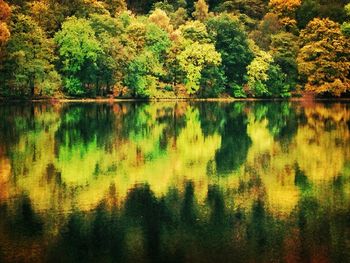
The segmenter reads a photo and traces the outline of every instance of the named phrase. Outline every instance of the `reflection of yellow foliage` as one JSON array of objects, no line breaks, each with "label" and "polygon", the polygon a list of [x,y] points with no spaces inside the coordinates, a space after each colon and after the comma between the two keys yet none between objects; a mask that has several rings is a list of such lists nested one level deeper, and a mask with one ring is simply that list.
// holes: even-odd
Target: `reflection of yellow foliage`
[{"label": "reflection of yellow foliage", "polygon": [[252,146],[249,151],[247,159],[247,164],[255,168],[264,186],[268,203],[273,212],[289,214],[293,210],[298,201],[298,190],[294,184],[294,170],[292,169],[294,162],[289,153],[282,151],[279,143],[274,141],[274,140],[267,128],[268,121],[264,120],[260,122],[255,122],[252,118],[248,127],[248,133],[252,141]]},{"label": "reflection of yellow foliage", "polygon": [[[296,144],[297,145],[296,150],[297,161],[302,170],[306,173],[310,180],[316,181],[328,181],[333,179],[339,175],[350,156],[350,150],[348,146],[350,137],[350,135],[347,123],[350,119],[350,112],[347,110],[345,105],[337,104],[329,108],[319,105],[311,109],[306,109],[305,113],[308,119],[308,124],[302,127],[300,127],[295,138]],[[331,127],[326,127],[327,125]]]},{"label": "reflection of yellow foliage", "polygon": [[2,200],[6,198],[8,198],[8,187],[10,178],[11,170],[11,166],[9,160],[5,157],[1,156],[1,150],[0,152],[0,194],[0,200]]},{"label": "reflection of yellow foliage", "polygon": [[[335,104],[328,107],[317,105],[313,108],[297,109],[305,115],[306,121],[301,124],[289,143],[287,148],[272,136],[268,119],[256,120],[252,112],[248,113],[248,124],[247,131],[252,143],[247,155],[247,160],[239,169],[222,177],[216,174],[215,155],[222,145],[221,135],[217,133],[205,136],[201,127],[199,109],[184,103],[153,103],[142,108],[138,116],[142,124],[131,130],[127,138],[120,136],[120,132],[125,128],[120,120],[129,113],[126,105],[113,105],[113,111],[116,119],[114,140],[108,150],[98,144],[96,138],[85,145],[75,144],[70,147],[61,144],[57,151],[55,134],[60,126],[60,115],[58,110],[49,110],[35,111],[36,123],[45,123],[44,129],[38,129],[21,135],[15,147],[15,156],[10,161],[0,151],[0,186],[6,185],[6,192],[10,196],[23,192],[27,193],[36,210],[53,210],[68,211],[74,206],[83,210],[91,210],[109,193],[111,184],[115,186],[117,203],[123,202],[129,190],[139,183],[147,183],[158,198],[165,195],[170,188],[176,188],[183,192],[186,180],[193,180],[196,199],[203,202],[206,197],[209,185],[215,184],[226,191],[235,190],[244,185],[240,190],[235,192],[234,201],[230,199],[232,195],[227,195],[227,202],[249,210],[253,201],[262,197],[271,211],[276,214],[289,214],[298,203],[301,190],[295,185],[295,164],[304,173],[310,183],[318,189],[332,182],[339,173],[349,177],[350,141],[350,134],[347,124],[350,119],[350,112],[345,104]],[[175,118],[182,119],[182,127],[176,136],[175,128],[161,120]],[[316,193],[317,198],[326,198],[327,193]],[[16,174],[15,185],[10,178],[11,174]],[[350,192],[349,186],[344,191]]]}]

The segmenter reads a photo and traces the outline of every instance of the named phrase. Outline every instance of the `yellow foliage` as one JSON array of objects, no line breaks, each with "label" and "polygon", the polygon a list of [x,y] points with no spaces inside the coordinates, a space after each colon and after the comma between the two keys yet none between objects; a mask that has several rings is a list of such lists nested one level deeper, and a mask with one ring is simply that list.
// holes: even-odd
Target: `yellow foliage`
[{"label": "yellow foliage", "polygon": [[206,2],[205,0],[198,0],[195,4],[195,12],[194,10],[193,15],[197,20],[202,21],[206,20],[208,18],[209,14],[209,7]]},{"label": "yellow foliage", "polygon": [[328,19],[320,19],[316,18],[308,24],[308,25],[305,29],[301,31],[300,40],[301,48],[297,60],[299,73],[306,79],[305,88],[308,91],[312,91],[318,93],[330,93],[336,96],[340,96],[341,94],[350,90],[350,79],[348,78],[350,69],[350,40],[342,34],[340,28],[339,24]]},{"label": "yellow foliage", "polygon": [[[10,37],[10,32],[6,23],[6,22],[9,17],[11,13],[11,9],[9,5],[5,2],[2,0],[0,0],[0,48],[4,43],[8,42],[7,41]],[[0,57],[1,59],[1,55],[0,53]],[[0,52],[1,54],[1,50]]]},{"label": "yellow foliage", "polygon": [[[47,129],[31,131],[21,135],[18,142],[14,146],[17,158],[10,160],[0,148],[0,185],[4,190],[0,197],[9,198],[25,191],[31,200],[35,210],[54,210],[67,211],[74,205],[81,210],[90,210],[97,206],[109,193],[111,184],[115,187],[114,196],[119,204],[125,200],[129,190],[139,183],[147,183],[158,198],[166,195],[169,189],[174,187],[182,192],[187,180],[193,181],[196,199],[200,202],[204,202],[208,191],[208,186],[215,184],[229,191],[236,192],[235,205],[245,209],[250,209],[253,201],[262,197],[273,214],[278,215],[289,215],[300,200],[301,191],[294,181],[296,164],[315,188],[315,198],[322,198],[318,190],[325,189],[342,172],[350,157],[350,133],[347,124],[350,120],[350,112],[345,104],[334,104],[329,107],[319,104],[309,108],[298,108],[295,104],[293,109],[302,113],[305,119],[299,126],[286,149],[271,133],[269,119],[260,117],[250,112],[247,106],[243,114],[247,114],[247,133],[252,143],[248,151],[244,165],[222,177],[209,175],[208,166],[216,176],[216,154],[222,145],[222,135],[218,132],[208,135],[203,131],[199,109],[186,103],[178,102],[158,103],[147,104],[140,113],[144,118],[145,130],[147,134],[129,134],[127,139],[122,137],[124,127],[121,121],[134,111],[127,104],[112,104],[115,119],[113,141],[108,149],[96,143],[96,139],[83,146],[78,143],[69,146],[61,143],[57,145],[56,135],[61,123],[60,107],[50,111],[46,109],[34,111],[37,123],[46,123]],[[177,135],[165,122],[156,121],[175,117],[183,120],[183,126]],[[258,177],[260,184],[237,193],[240,182],[249,184]],[[162,150],[158,151],[162,136],[166,136]],[[11,175],[16,173],[16,181],[11,181]],[[59,175],[59,184],[53,178]],[[35,149],[35,159],[33,159],[32,149]],[[329,124],[335,129],[328,129]]]},{"label": "yellow foliage", "polygon": [[173,27],[170,22],[170,18],[167,15],[163,10],[157,8],[149,17],[149,20],[154,23],[167,32],[171,33],[173,31]]},{"label": "yellow foliage", "polygon": [[274,9],[275,10],[280,13],[289,12],[294,12],[301,4],[301,0],[270,0],[269,4],[270,8]]},{"label": "yellow foliage", "polygon": [[10,31],[9,31],[6,23],[0,22],[0,46],[6,42],[7,42],[7,41],[10,37]]}]

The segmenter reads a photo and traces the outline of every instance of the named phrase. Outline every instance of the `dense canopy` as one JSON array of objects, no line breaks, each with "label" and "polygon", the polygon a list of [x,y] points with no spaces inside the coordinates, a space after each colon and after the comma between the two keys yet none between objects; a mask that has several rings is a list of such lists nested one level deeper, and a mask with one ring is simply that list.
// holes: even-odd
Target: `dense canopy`
[{"label": "dense canopy", "polygon": [[151,0],[75,0],[71,1],[39,0],[0,0],[0,98],[63,97],[103,97],[146,98],[207,97],[288,97],[301,94],[305,91],[324,96],[348,96],[350,89],[350,25],[350,4],[345,0],[326,1],[318,0],[273,0],[267,1],[237,0],[167,0],[163,1]]}]

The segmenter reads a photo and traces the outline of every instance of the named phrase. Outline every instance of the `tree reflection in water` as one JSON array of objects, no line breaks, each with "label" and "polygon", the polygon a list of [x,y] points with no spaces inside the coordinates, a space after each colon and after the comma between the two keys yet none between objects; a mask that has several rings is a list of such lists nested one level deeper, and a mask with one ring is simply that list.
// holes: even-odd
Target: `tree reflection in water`
[{"label": "tree reflection in water", "polygon": [[[0,188],[0,262],[261,262],[350,262],[350,134],[349,129],[350,113],[349,104],[317,104],[312,109],[298,104],[284,103],[233,103],[87,104],[72,104],[13,106],[0,106]],[[8,116],[9,108],[13,109],[13,116]]]}]

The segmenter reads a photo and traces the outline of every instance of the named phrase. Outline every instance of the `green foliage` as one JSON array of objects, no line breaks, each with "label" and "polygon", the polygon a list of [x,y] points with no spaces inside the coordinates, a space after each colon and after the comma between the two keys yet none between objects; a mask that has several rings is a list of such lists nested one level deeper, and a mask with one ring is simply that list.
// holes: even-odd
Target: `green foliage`
[{"label": "green foliage", "polygon": [[264,51],[260,50],[259,50],[256,55],[254,59],[247,68],[248,68],[248,83],[249,87],[253,93],[254,96],[267,96],[271,95],[265,83],[268,79],[269,78],[268,73],[269,67],[273,60],[272,56],[268,53]]},{"label": "green foliage", "polygon": [[67,93],[67,94],[75,96],[81,96],[85,94],[85,91],[80,80],[76,77],[72,76],[69,76],[64,79],[64,86]]},{"label": "green foliage", "polygon": [[312,0],[304,0],[301,5],[298,9],[296,15],[298,23],[299,28],[305,28],[308,23],[315,17],[316,17],[320,8],[318,1]]},{"label": "green foliage", "polygon": [[[62,26],[62,30],[56,33],[55,40],[58,46],[60,59],[62,63],[61,68],[62,72],[67,80],[65,81],[67,90],[70,95],[81,95],[87,92],[84,88],[84,84],[90,84],[94,79],[97,69],[97,64],[96,64],[98,57],[102,51],[100,45],[90,24],[86,19],[71,17],[64,22]],[[76,82],[80,80],[80,85]],[[69,83],[74,83],[71,87]],[[86,72],[91,74],[87,76]]]},{"label": "green foliage", "polygon": [[207,66],[202,70],[201,75],[200,85],[201,89],[201,96],[206,97],[218,97],[225,89],[226,82],[226,78],[224,73],[221,67],[215,66]]},{"label": "green foliage", "polygon": [[320,0],[304,0],[301,5],[298,9],[296,13],[297,23],[300,28],[305,28],[307,24],[315,18],[328,18],[334,21],[341,23],[346,19],[346,12],[344,6],[347,1],[341,0],[326,1]]},{"label": "green foliage", "polygon": [[215,44],[216,50],[221,54],[222,60],[222,66],[229,83],[234,83],[239,85],[243,85],[246,73],[247,73],[247,67],[254,57],[248,45],[246,33],[238,20],[227,15],[222,15],[209,19],[207,23],[209,33]]},{"label": "green foliage", "polygon": [[286,75],[284,74],[279,66],[272,63],[269,67],[267,74],[268,74],[268,79],[264,83],[268,91],[269,96],[286,98],[290,97],[290,91],[289,93],[290,88],[289,84],[286,81]]},{"label": "green foliage", "polygon": [[[350,37],[350,21],[346,22],[344,22],[341,27],[341,30],[344,35],[348,37]],[[346,14],[349,20],[350,18],[350,3],[346,5],[344,9],[345,9]]]},{"label": "green foliage", "polygon": [[217,10],[215,11],[232,13],[237,12],[247,15],[252,18],[255,19],[261,19],[264,15],[267,9],[267,5],[268,1],[260,0],[232,0],[230,1],[222,1],[222,3],[215,9]]},{"label": "green foliage", "polygon": [[296,59],[298,54],[299,48],[297,42],[297,37],[290,33],[284,32],[280,33],[272,36],[271,51],[273,58],[275,62],[280,68],[284,74],[288,77],[288,82],[291,88],[294,89],[298,80],[298,68]]},{"label": "green foliage", "polygon": [[183,37],[194,42],[205,43],[207,43],[211,42],[210,38],[207,31],[206,25],[202,23],[199,21],[189,21],[178,29],[181,31]]},{"label": "green foliage", "polygon": [[[47,38],[45,34],[35,21],[34,21],[28,16],[20,14],[14,14],[11,19],[10,28],[12,35],[6,46],[6,54],[4,63],[4,67],[2,71],[5,86],[4,95],[19,96],[27,96],[42,95],[42,82],[47,79],[51,79],[50,82],[55,80],[51,77],[56,74],[54,68],[53,63],[55,58],[52,41]],[[45,93],[54,93],[54,91],[48,91],[47,88],[51,85],[45,87]],[[58,78],[56,78],[56,84],[60,84]]]},{"label": "green foliage", "polygon": [[246,93],[244,92],[243,87],[239,85],[234,83],[235,84],[231,84],[231,89],[233,97],[238,98],[243,98],[247,97]]},{"label": "green foliage", "polygon": [[38,85],[42,95],[49,96],[53,96],[59,94],[61,88],[62,82],[60,74],[59,75],[57,71],[50,71],[44,79]]},{"label": "green foliage", "polygon": [[350,22],[344,22],[341,27],[341,30],[344,35],[348,37],[350,37]]},{"label": "green foliage", "polygon": [[157,88],[157,80],[159,76],[163,73],[162,69],[156,56],[152,52],[148,51],[144,51],[143,53],[138,56],[132,61],[130,63],[128,67],[127,74],[125,80],[125,85],[129,87],[133,91],[133,95],[136,97],[146,98],[151,96],[153,91]]},{"label": "green foliage", "polygon": [[73,0],[69,1],[41,0],[0,0],[0,58],[1,96],[59,96],[64,95],[84,97],[106,96],[171,97],[194,95],[200,97],[217,97],[229,95],[236,97],[289,97],[289,92],[303,87],[307,90],[329,95],[342,95],[349,91],[348,69],[349,65],[350,5],[344,0],[325,1],[321,0],[176,0]]},{"label": "green foliage", "polygon": [[171,43],[167,33],[155,24],[152,23],[147,26],[147,30],[145,38],[146,38],[145,47],[145,48],[149,50],[156,55],[160,57],[164,54],[169,47],[170,47]]},{"label": "green foliage", "polygon": [[290,91],[290,85],[286,81],[286,74],[283,73],[279,65],[275,64],[273,57],[268,53],[259,49],[254,45],[251,47],[255,50],[256,56],[248,67],[248,85],[253,96],[262,97],[281,97],[285,98],[290,96],[289,89]]},{"label": "green foliage", "polygon": [[201,73],[203,69],[206,65],[212,65],[216,66],[220,65],[221,61],[221,57],[219,53],[215,51],[214,45],[205,43],[203,44],[197,42],[191,43],[192,42],[187,42],[183,51],[178,56],[179,63],[183,71],[186,72],[186,77],[185,84],[187,88],[188,93],[192,94],[199,90],[200,87]]}]

